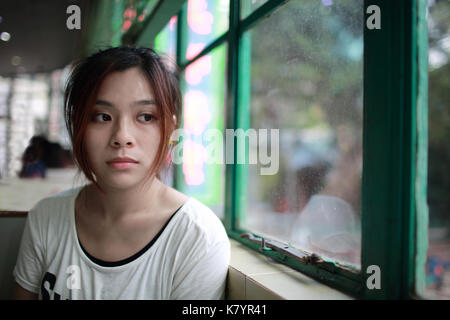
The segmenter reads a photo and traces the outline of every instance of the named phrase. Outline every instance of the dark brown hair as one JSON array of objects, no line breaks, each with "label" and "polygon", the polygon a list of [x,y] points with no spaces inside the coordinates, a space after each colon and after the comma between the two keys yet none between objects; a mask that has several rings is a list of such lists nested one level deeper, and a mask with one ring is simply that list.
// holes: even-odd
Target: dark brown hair
[{"label": "dark brown hair", "polygon": [[[161,140],[155,160],[149,172],[149,178],[154,175],[159,177],[168,155],[169,149],[169,141],[173,130],[177,128],[179,119],[178,114],[181,108],[181,97],[176,75],[170,72],[154,49],[129,46],[122,46],[99,51],[91,56],[76,62],[67,83],[64,96],[64,111],[65,121],[73,147],[73,156],[76,164],[89,180],[102,190],[95,180],[93,171],[89,163],[85,146],[85,133],[99,88],[106,77],[113,72],[122,71],[135,67],[139,68],[147,78],[153,91],[154,97],[161,119],[160,124]],[[177,116],[177,125],[173,121],[173,115]]]}]

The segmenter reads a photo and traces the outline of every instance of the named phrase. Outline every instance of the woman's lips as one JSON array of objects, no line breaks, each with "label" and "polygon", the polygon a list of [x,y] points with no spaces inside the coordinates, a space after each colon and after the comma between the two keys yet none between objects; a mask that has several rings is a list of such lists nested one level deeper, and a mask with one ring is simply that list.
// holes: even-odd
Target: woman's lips
[{"label": "woman's lips", "polygon": [[113,168],[118,169],[127,169],[132,167],[138,164],[139,163],[128,161],[116,161],[112,162],[108,162],[108,165]]}]

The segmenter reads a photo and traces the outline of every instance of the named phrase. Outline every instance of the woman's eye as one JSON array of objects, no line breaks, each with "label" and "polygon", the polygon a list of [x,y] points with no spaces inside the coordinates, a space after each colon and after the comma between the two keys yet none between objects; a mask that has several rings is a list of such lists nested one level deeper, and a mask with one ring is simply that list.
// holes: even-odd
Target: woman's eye
[{"label": "woman's eye", "polygon": [[151,114],[143,114],[138,117],[143,120],[145,122],[149,122],[155,119],[155,117]]},{"label": "woman's eye", "polygon": [[110,116],[108,114],[100,113],[99,113],[94,116],[94,120],[98,121],[99,122],[105,122],[110,120]]}]

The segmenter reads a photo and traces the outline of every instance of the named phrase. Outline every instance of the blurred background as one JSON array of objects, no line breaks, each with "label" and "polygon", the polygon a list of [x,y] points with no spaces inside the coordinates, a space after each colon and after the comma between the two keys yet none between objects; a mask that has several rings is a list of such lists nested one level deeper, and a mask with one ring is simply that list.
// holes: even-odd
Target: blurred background
[{"label": "blurred background", "polygon": [[69,30],[66,25],[67,15],[66,10],[69,5],[76,4],[85,12],[89,12],[89,1],[20,1],[1,1],[0,6],[0,58],[2,62],[0,68],[0,209],[14,211],[27,211],[42,197],[73,186],[76,171],[73,165],[70,142],[65,128],[63,116],[63,90],[70,62],[81,54],[82,31],[86,24],[87,19],[82,19],[83,23],[81,29]]}]

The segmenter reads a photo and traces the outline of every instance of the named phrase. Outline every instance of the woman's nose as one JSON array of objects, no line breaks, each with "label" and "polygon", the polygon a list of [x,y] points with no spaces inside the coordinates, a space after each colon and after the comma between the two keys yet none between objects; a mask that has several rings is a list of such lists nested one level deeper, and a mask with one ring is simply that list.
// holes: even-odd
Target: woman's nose
[{"label": "woman's nose", "polygon": [[111,138],[111,145],[114,147],[134,146],[134,139],[131,133],[131,129],[129,124],[127,124],[125,120],[122,121],[117,123],[117,125],[115,126],[113,134]]}]

